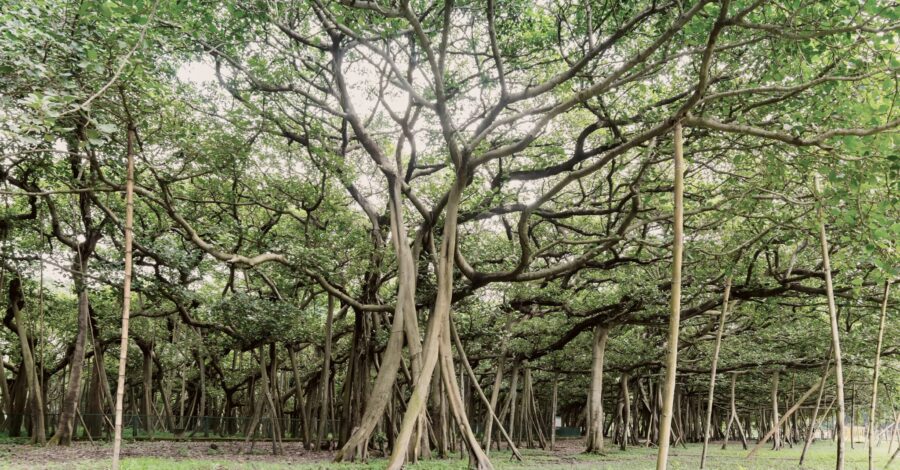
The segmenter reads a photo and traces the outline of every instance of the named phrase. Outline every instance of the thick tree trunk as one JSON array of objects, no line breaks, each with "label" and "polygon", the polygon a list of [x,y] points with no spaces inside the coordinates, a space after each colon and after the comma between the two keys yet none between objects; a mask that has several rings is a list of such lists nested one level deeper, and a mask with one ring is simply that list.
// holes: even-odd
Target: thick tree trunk
[{"label": "thick tree trunk", "polygon": [[11,413],[7,423],[8,433],[10,437],[21,437],[22,426],[26,411],[27,404],[28,388],[26,374],[24,368],[24,364],[20,364],[13,384],[11,398]]},{"label": "thick tree trunk", "polygon": [[[437,291],[433,311],[426,330],[423,352],[424,356],[421,376],[410,397],[407,406],[389,463],[387,468],[398,470],[405,461],[414,425],[420,417],[427,399],[432,374],[441,354],[440,347],[441,343],[446,341],[449,346],[449,331],[444,331],[449,319],[453,289],[453,276],[459,203],[466,178],[466,174],[458,174],[449,194],[445,211],[445,217],[442,238],[436,266],[437,282]],[[479,460],[479,464],[490,465],[485,455],[482,462],[483,451],[477,441],[473,443],[467,442]],[[456,404],[452,403],[457,397],[453,396],[454,390],[447,388],[448,398],[451,402],[451,410]],[[466,429],[460,429],[466,439]],[[463,413],[457,418],[466,418]],[[448,367],[452,367],[452,358]],[[462,427],[463,423],[457,422]]]},{"label": "thick tree trunk", "polygon": [[[77,333],[70,366],[69,384],[63,399],[59,420],[56,432],[49,442],[50,445],[58,445],[67,446],[71,445],[73,434],[77,408],[81,397],[83,364],[85,355],[85,340],[88,327],[89,307],[89,301],[87,291],[82,281],[78,281],[79,287]],[[83,263],[78,265],[83,271],[86,267]]]},{"label": "thick tree trunk", "polygon": [[667,344],[666,371],[663,398],[662,414],[660,418],[657,465],[657,470],[666,470],[667,464],[676,379],[681,303],[681,275],[683,244],[683,228],[684,210],[683,203],[684,181],[684,163],[682,141],[682,127],[680,122],[674,125],[674,163],[673,192],[674,200],[672,282],[670,308],[669,330]]},{"label": "thick tree trunk", "polygon": [[603,374],[605,351],[609,332],[609,328],[605,325],[598,325],[594,331],[591,377],[591,383],[588,398],[588,415],[586,445],[585,453],[603,453],[603,426],[604,420],[602,402]]},{"label": "thick tree trunk", "polygon": [[[392,393],[402,357],[406,310],[411,309],[415,312],[415,297],[416,274],[412,255],[407,238],[402,209],[401,181],[395,176],[391,183],[391,192],[389,200],[391,209],[391,228],[395,249],[398,259],[398,288],[397,301],[388,341],[375,382],[366,401],[365,411],[359,426],[354,430],[341,449],[335,456],[334,461],[353,460],[360,446],[366,446],[373,430],[382,416]],[[427,369],[427,375],[423,372],[413,391],[422,389],[418,401],[407,405],[407,412],[413,406],[417,414],[412,418],[419,419],[425,400],[426,389],[429,388],[434,365],[437,361],[436,342],[430,365],[423,365],[423,370]],[[402,452],[406,452],[413,429],[410,423],[405,439],[402,443]],[[399,441],[395,440],[393,453],[397,454]],[[402,426],[398,440],[405,434]]]},{"label": "thick tree trunk", "polygon": [[455,368],[453,362],[450,337],[451,335],[450,318],[448,314],[444,319],[445,323],[441,335],[440,356],[442,381],[445,388],[450,410],[462,439],[461,446],[467,450],[469,458],[469,467],[478,470],[492,470],[493,466],[481,447],[469,423],[462,395],[456,380]]}]

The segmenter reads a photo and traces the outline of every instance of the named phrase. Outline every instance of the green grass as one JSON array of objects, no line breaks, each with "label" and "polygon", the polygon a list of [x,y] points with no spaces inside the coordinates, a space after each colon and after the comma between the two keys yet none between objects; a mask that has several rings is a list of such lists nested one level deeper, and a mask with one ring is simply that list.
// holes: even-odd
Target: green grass
[{"label": "green grass", "polygon": [[[624,452],[612,448],[604,455],[568,454],[554,454],[538,450],[524,450],[525,462],[512,462],[508,452],[492,452],[492,461],[498,470],[551,470],[574,469],[608,470],[619,469],[634,470],[655,469],[656,449],[632,448]],[[328,462],[303,463],[237,462],[230,460],[228,455],[215,455],[208,459],[188,459],[182,460],[145,457],[123,459],[122,470],[331,470],[372,470],[385,468],[386,461],[382,459],[374,459],[364,464],[335,464]],[[711,446],[707,467],[711,470],[727,469],[742,470],[798,469],[800,447],[775,452],[765,449],[760,451],[755,458],[750,460],[746,458],[747,452],[734,445],[724,451],[717,446]],[[802,469],[829,470],[834,468],[835,449],[830,440],[813,445],[808,454],[806,462]],[[671,449],[669,463],[670,470],[698,469],[701,446],[692,444],[686,449],[681,446]],[[431,460],[408,466],[409,470],[461,470],[466,468],[466,461],[455,459]],[[109,460],[99,461],[95,460],[56,464],[39,467],[54,470],[68,469],[88,470],[109,468]],[[867,456],[864,444],[858,444],[855,449],[847,449],[846,469],[867,469]],[[886,446],[876,449],[876,468],[883,468],[888,459]],[[21,466],[0,456],[0,467],[9,469],[36,468],[32,465]]]}]

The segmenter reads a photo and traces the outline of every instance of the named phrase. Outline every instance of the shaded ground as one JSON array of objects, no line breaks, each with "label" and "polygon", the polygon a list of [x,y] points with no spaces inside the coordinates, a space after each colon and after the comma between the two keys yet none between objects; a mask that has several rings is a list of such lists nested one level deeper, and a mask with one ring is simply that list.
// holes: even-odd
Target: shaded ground
[{"label": "shaded ground", "polygon": [[[194,442],[159,441],[155,442],[126,442],[123,447],[123,470],[185,470],[189,469],[212,470],[340,469],[355,470],[385,468],[384,460],[374,459],[366,464],[337,465],[330,463],[330,453],[305,451],[301,443],[284,443],[284,455],[272,456],[270,443],[259,442],[251,453],[242,442]],[[492,460],[498,469],[518,470],[585,469],[611,470],[616,469],[639,470],[655,468],[656,450],[652,448],[632,448],[624,452],[612,449],[602,456],[581,454],[582,442],[578,440],[559,441],[556,451],[524,450],[525,462],[512,462],[507,452],[492,452]],[[65,469],[88,470],[109,468],[111,445],[104,443],[96,445],[79,441],[69,448],[43,448],[20,444],[0,444],[0,469]],[[717,443],[711,447],[707,468],[756,470],[771,469],[798,469],[799,448],[778,451],[762,450],[754,460],[747,460],[739,445],[732,445],[724,452]],[[824,441],[814,445],[803,469],[833,469],[835,450],[832,442]],[[700,445],[672,448],[670,456],[670,469],[695,469],[699,465]],[[408,468],[419,470],[453,470],[466,468],[466,463],[455,453],[451,459],[426,461]],[[846,469],[867,469],[865,444],[857,444],[854,450],[848,448]],[[887,460],[887,447],[876,448],[876,468],[882,468]]]}]

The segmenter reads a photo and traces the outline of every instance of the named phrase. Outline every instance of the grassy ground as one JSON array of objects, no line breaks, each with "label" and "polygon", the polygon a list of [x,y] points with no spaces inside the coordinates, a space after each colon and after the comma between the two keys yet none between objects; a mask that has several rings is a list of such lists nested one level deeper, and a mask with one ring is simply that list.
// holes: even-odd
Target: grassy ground
[{"label": "grassy ground", "polygon": [[[258,445],[254,452],[239,453],[239,444],[223,444],[214,449],[207,443],[141,443],[126,444],[122,469],[127,470],[314,470],[324,469],[349,470],[382,469],[386,465],[384,459],[373,459],[365,464],[331,464],[327,453],[308,453],[299,448],[286,448],[286,456],[274,457],[269,455],[267,445]],[[656,449],[632,448],[624,452],[612,449],[605,455],[587,455],[580,453],[580,441],[562,442],[558,451],[524,450],[525,462],[512,462],[507,452],[492,452],[492,460],[497,470],[551,470],[574,469],[608,470],[619,469],[636,470],[655,469]],[[79,443],[68,450],[37,448],[25,445],[0,444],[0,468],[11,469],[92,470],[109,468],[111,446],[104,444],[95,446]],[[711,449],[707,467],[711,470],[727,469],[732,470],[798,469],[800,447],[779,451],[761,450],[754,459],[748,460],[738,444],[724,451],[716,444]],[[802,469],[834,469],[835,449],[831,441],[823,441],[813,445]],[[671,450],[669,469],[698,469],[700,445],[690,445],[686,448],[680,446]],[[431,460],[407,467],[412,470],[461,470],[466,468],[466,461],[455,459]],[[867,469],[865,444],[857,444],[855,449],[847,449],[846,469]],[[887,447],[876,448],[876,468],[882,469],[887,461]]]}]

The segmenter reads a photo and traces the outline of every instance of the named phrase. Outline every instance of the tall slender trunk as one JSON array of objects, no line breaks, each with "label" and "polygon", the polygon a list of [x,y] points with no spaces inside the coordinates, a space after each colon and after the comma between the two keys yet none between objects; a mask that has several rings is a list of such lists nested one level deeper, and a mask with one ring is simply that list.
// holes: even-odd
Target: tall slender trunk
[{"label": "tall slender trunk", "polygon": [[[819,226],[819,231],[825,279],[831,330],[832,350],[834,357],[836,388],[837,411],[835,432],[837,436],[836,470],[843,470],[845,457],[844,431],[845,413],[845,402],[844,385],[839,328],[832,279],[829,250],[826,232],[822,201],[819,200],[817,211]],[[820,183],[817,176],[816,182],[817,192],[821,193],[819,187]]]},{"label": "tall slender trunk", "polygon": [[[773,378],[771,395],[772,415],[771,419],[773,424],[778,423],[779,421],[778,393],[779,389],[779,381],[780,373],[776,370]],[[772,430],[774,431],[773,440],[773,450],[780,450],[782,447],[780,426],[774,426]],[[764,442],[766,438],[761,441]]]},{"label": "tall slender trunk", "polygon": [[683,204],[684,178],[683,139],[681,122],[674,125],[674,175],[673,179],[674,187],[673,191],[674,201],[672,282],[670,308],[669,329],[667,344],[666,373],[665,377],[662,412],[660,420],[657,465],[657,470],[666,470],[667,464],[676,379],[681,302],[681,276],[683,245],[683,225],[684,211]]},{"label": "tall slender trunk", "polygon": [[122,317],[120,343],[120,349],[115,407],[114,436],[112,463],[112,470],[118,470],[121,445],[123,405],[127,362],[128,335],[131,299],[132,255],[133,233],[133,202],[134,180],[134,129],[129,128],[127,135],[126,203],[126,212],[124,232],[125,265],[124,270]]},{"label": "tall slender trunk", "polygon": [[500,359],[496,362],[496,370],[490,398],[488,405],[487,415],[485,419],[485,425],[484,436],[482,444],[488,454],[490,449],[494,417],[497,412],[497,404],[498,404],[500,388],[502,384],[503,373],[505,362],[505,356],[501,355]]},{"label": "tall slender trunk", "polygon": [[558,377],[554,376],[551,401],[550,420],[550,425],[549,429],[550,437],[550,449],[552,452],[555,448],[556,428],[556,418],[558,395]]},{"label": "tall slender trunk", "polygon": [[295,389],[295,409],[301,420],[301,430],[304,444],[308,446],[310,438],[309,433],[308,419],[306,419],[306,406],[304,403],[302,388],[302,381],[300,373],[299,366],[297,359],[297,352],[293,345],[289,345],[288,350],[293,374]]},{"label": "tall slender trunk", "polygon": [[704,469],[707,455],[713,407],[715,383],[716,381],[717,367],[725,321],[728,313],[729,300],[732,281],[730,274],[726,279],[725,289],[723,297],[722,310],[720,315],[711,367],[710,381],[707,400],[707,404],[706,417],[704,429],[703,445],[700,462],[700,469]]},{"label": "tall slender trunk", "polygon": [[445,388],[446,395],[450,410],[457,425],[461,440],[461,447],[466,449],[469,459],[469,467],[478,470],[493,470],[493,466],[481,447],[476,436],[469,423],[461,391],[457,382],[451,348],[451,332],[449,310],[447,315],[443,317],[445,323],[440,336],[440,353],[442,382]]},{"label": "tall slender trunk", "polygon": [[329,295],[325,328],[325,336],[323,366],[321,375],[320,384],[322,391],[319,413],[319,427],[315,447],[316,450],[321,449],[321,442],[325,436],[328,423],[329,394],[332,342],[332,330],[334,310],[334,298]]},{"label": "tall slender trunk", "polygon": [[513,438],[515,439],[518,428],[516,425],[517,409],[518,384],[520,372],[520,366],[519,362],[516,362],[513,369],[510,381],[510,389],[504,408],[508,407],[509,411],[509,421],[508,431]]},{"label": "tall slender trunk", "polygon": [[630,418],[631,420],[630,411],[631,406],[630,399],[630,393],[628,383],[630,379],[630,374],[626,371],[621,374],[620,381],[621,411],[621,420],[620,441],[619,446],[622,451],[626,450],[627,445],[629,438]]},{"label": "tall slender trunk", "polygon": [[876,350],[873,374],[872,392],[867,435],[868,469],[873,470],[873,450],[874,432],[877,421],[876,417],[877,409],[878,388],[880,367],[880,359],[886,320],[886,316],[890,287],[890,281],[886,281],[884,286],[883,301],[881,310],[878,335],[877,337]]},{"label": "tall slender trunk", "polygon": [[[814,433],[817,428],[817,418],[823,396],[828,375],[827,373],[823,373],[820,380],[819,391],[810,421],[809,429],[805,437],[804,445],[801,454],[799,464],[802,466],[809,447],[813,439]],[[829,349],[825,366],[825,371],[830,370],[832,358],[833,355],[830,346]]]},{"label": "tall slender trunk", "polygon": [[[199,384],[198,399],[198,406],[196,412],[197,419],[195,423],[195,431],[201,429],[199,428],[205,424],[206,416],[206,372],[205,359],[202,348],[202,346],[194,350],[194,356],[198,366],[198,380]],[[199,329],[197,334],[201,334],[201,345],[202,343],[202,334]]]},{"label": "tall slender trunk", "polygon": [[731,376],[730,391],[730,414],[723,441],[722,448],[723,450],[727,448],[728,441],[730,434],[732,424],[734,424],[738,431],[741,439],[744,451],[748,449],[747,441],[741,421],[737,414],[737,411],[735,399],[735,389],[737,373],[732,372]]},{"label": "tall slender trunk", "polygon": [[[460,357],[460,361],[472,383],[481,400],[488,408],[487,424],[492,424],[495,420],[499,429],[506,440],[515,458],[520,461],[523,460],[521,454],[515,446],[511,438],[503,427],[499,418],[495,415],[494,410],[496,403],[495,398],[493,406],[485,395],[470,364],[466,355],[461,341],[455,327],[451,322],[450,329],[454,343]],[[486,456],[490,445],[488,437],[483,445]]]},{"label": "tall slender trunk", "polygon": [[152,342],[138,341],[142,354],[142,393],[141,412],[144,416],[144,425],[145,431],[149,433],[153,431],[152,421],[153,409],[153,364],[152,360],[153,350],[153,346]]},{"label": "tall slender trunk", "polygon": [[[263,394],[263,398],[268,406],[272,436],[273,455],[279,455],[283,454],[281,439],[281,428],[279,420],[278,409],[274,399],[270,383],[274,383],[275,377],[271,377],[271,382],[266,366],[265,361],[264,346],[260,346],[259,353],[259,363],[261,382],[261,387]],[[278,358],[272,357],[272,366],[276,366]],[[274,342],[271,346],[274,353]]]}]

